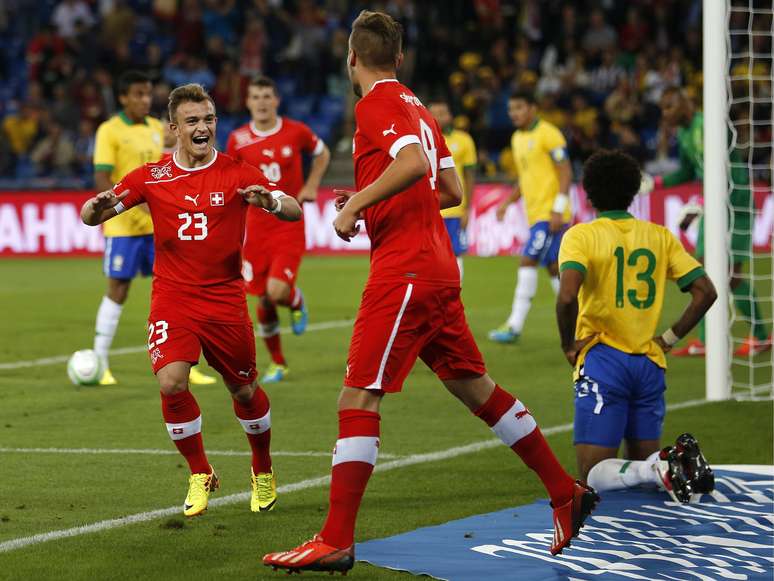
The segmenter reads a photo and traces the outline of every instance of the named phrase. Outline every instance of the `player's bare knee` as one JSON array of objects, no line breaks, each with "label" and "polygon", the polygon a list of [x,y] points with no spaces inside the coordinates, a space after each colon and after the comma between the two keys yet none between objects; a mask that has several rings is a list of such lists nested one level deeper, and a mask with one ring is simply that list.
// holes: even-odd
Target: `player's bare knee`
[{"label": "player's bare knee", "polygon": [[354,388],[343,386],[338,401],[338,410],[351,409],[359,409],[378,412],[383,392],[376,392],[358,388]]},{"label": "player's bare knee", "polygon": [[267,297],[269,301],[274,304],[284,304],[289,300],[290,294],[290,287],[285,284],[269,284],[267,287]]},{"label": "player's bare knee", "polygon": [[128,296],[131,280],[113,279],[109,279],[107,295],[110,300],[120,305],[124,304]]},{"label": "player's bare knee", "polygon": [[472,411],[477,410],[487,402],[491,395],[495,387],[495,383],[488,374],[484,375],[460,379],[442,380],[444,385],[450,393],[456,397]]},{"label": "player's bare knee", "polygon": [[249,404],[252,400],[254,394],[258,384],[254,382],[252,384],[237,386],[228,386],[233,399],[242,404]]},{"label": "player's bare knee", "polygon": [[164,395],[169,396],[186,391],[188,388],[188,380],[187,376],[182,376],[175,374],[159,374],[158,376],[159,388]]}]

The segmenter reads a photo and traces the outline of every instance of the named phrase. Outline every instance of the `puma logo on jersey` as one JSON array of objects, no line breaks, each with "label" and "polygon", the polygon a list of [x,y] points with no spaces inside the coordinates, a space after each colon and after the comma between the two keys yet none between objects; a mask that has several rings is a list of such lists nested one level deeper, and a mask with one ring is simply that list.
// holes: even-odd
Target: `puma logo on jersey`
[{"label": "puma logo on jersey", "polygon": [[197,204],[198,206],[198,199],[200,196],[200,194],[195,195],[197,196],[193,196],[185,195],[184,198],[185,200],[190,201],[196,206]]},{"label": "puma logo on jersey", "polygon": [[515,417],[516,419],[520,419],[527,415],[531,415],[531,414],[528,409],[524,408],[526,409],[519,411],[515,413]]},{"label": "puma logo on jersey", "polygon": [[274,149],[263,149],[262,152],[262,154],[268,157],[273,158],[274,158]]},{"label": "puma logo on jersey", "polygon": [[397,135],[397,133],[394,128],[395,124],[394,122],[389,129],[383,131],[383,136],[386,136],[390,134],[394,134]]},{"label": "puma logo on jersey", "polygon": [[238,374],[245,377],[249,377],[250,373],[250,371],[249,370],[245,371],[240,370],[239,372],[238,370]]}]

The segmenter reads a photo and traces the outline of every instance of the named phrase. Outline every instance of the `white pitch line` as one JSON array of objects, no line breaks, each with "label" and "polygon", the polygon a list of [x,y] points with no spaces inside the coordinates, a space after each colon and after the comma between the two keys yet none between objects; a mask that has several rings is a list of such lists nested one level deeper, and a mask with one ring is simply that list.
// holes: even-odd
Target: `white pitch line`
[{"label": "white pitch line", "polygon": [[[126,449],[82,448],[16,448],[0,447],[0,453],[24,453],[63,454],[104,455],[124,455],[128,454],[145,455],[178,455],[179,451],[168,449]],[[270,455],[278,457],[331,457],[331,451],[272,451]],[[251,451],[219,450],[207,450],[207,456],[251,456]],[[392,454],[379,454],[383,458],[399,458],[399,456]]]},{"label": "white pitch line", "polygon": [[[0,371],[60,364],[67,362],[71,354],[29,360],[0,363]],[[344,320],[335,320],[309,324],[307,328],[306,332],[313,332],[346,327],[352,325],[355,320],[349,319]],[[147,345],[136,346],[113,349],[109,351],[109,356],[115,356],[131,354],[147,351]],[[291,332],[290,327],[284,327],[279,330],[286,334]]]},{"label": "white pitch line", "polygon": [[[113,519],[105,520],[87,525],[28,536],[0,542],[0,553],[7,552],[50,541],[82,535],[125,526],[136,523],[146,522],[162,517],[181,514],[181,506],[174,506]],[[443,460],[503,445],[499,439],[488,439],[467,445],[454,447],[441,451],[412,455],[376,465],[374,472],[384,472],[418,464]],[[277,493],[288,493],[330,484],[330,475],[304,480],[278,487]],[[214,499],[209,504],[214,507],[245,501],[250,498],[250,493],[242,492]],[[567,423],[542,429],[544,436],[571,431],[574,424]],[[681,402],[667,406],[667,410],[700,406],[711,402],[701,399]]]}]

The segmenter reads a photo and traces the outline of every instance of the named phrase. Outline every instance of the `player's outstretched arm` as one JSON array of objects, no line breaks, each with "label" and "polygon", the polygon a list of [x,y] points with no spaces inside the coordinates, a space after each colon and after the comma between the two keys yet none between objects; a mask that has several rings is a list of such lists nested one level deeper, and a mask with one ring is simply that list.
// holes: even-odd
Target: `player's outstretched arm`
[{"label": "player's outstretched arm", "polygon": [[516,202],[521,196],[520,188],[518,180],[514,184],[511,194],[506,198],[503,201],[498,207],[496,211],[496,216],[499,221],[501,221],[504,219],[507,209],[509,205]]},{"label": "player's outstretched arm", "polygon": [[256,184],[243,188],[237,189],[237,193],[243,196],[246,202],[252,205],[263,209],[273,214],[278,218],[285,221],[297,221],[301,219],[302,215],[302,209],[298,202],[293,198],[278,190],[272,191],[260,185]]},{"label": "player's outstretched arm", "polygon": [[440,205],[442,209],[459,206],[463,198],[463,189],[456,171],[454,167],[441,170],[438,174],[438,180],[440,196]]},{"label": "player's outstretched arm", "polygon": [[691,295],[691,301],[683,312],[679,320],[660,336],[654,338],[655,342],[659,344],[664,351],[668,352],[674,344],[691,331],[698,323],[717,299],[717,295],[714,285],[708,277],[704,275],[692,282],[687,290]]},{"label": "player's outstretched arm", "polygon": [[117,195],[111,188],[98,194],[94,197],[88,200],[83,206],[81,212],[81,217],[84,224],[91,226],[96,226],[116,216],[118,213],[115,208],[129,193],[128,189]]}]

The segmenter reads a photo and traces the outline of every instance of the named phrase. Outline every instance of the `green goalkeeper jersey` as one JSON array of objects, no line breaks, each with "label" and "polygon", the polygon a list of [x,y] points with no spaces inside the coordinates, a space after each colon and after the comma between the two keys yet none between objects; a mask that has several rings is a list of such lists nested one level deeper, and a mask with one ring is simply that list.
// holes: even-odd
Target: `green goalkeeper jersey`
[{"label": "green goalkeeper jersey", "polygon": [[[737,150],[732,150],[730,156],[730,175],[733,186],[729,198],[732,213],[729,217],[729,228],[732,233],[731,247],[733,252],[733,261],[737,262],[748,259],[751,251],[752,210],[749,173],[744,161]],[[668,187],[677,185],[688,181],[703,179],[703,112],[696,112],[687,127],[680,127],[677,134],[680,166],[677,170],[663,177],[663,184]],[[696,253],[700,258],[703,254],[703,219],[700,224],[700,232]]]}]

